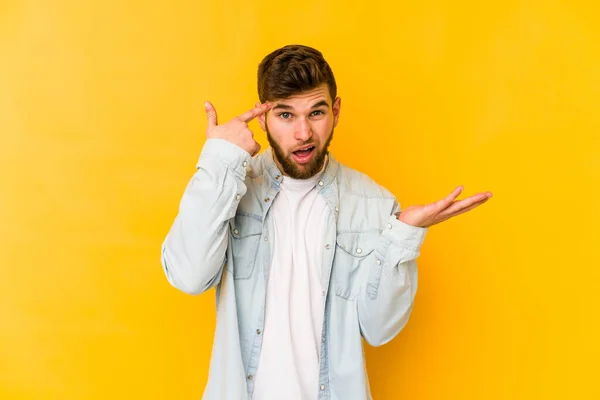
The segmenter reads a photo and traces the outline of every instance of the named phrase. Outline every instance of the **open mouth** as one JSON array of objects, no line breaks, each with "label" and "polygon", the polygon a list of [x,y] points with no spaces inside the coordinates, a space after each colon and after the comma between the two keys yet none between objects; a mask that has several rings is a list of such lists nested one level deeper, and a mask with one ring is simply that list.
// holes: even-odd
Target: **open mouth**
[{"label": "open mouth", "polygon": [[310,146],[303,149],[295,151],[292,154],[294,158],[297,162],[301,164],[306,163],[310,160],[315,152],[316,148],[315,146]]}]

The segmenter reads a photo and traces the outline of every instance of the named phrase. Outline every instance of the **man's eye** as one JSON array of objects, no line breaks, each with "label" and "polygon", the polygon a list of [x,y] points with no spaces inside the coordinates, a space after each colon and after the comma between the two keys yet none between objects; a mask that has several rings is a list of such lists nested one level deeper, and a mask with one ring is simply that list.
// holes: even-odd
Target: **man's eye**
[{"label": "man's eye", "polygon": [[284,119],[289,119],[291,117],[291,113],[287,112],[283,112],[279,114],[279,118],[280,117]]},{"label": "man's eye", "polygon": [[325,113],[321,110],[316,110],[314,111],[313,111],[312,115],[315,116],[323,115]]}]

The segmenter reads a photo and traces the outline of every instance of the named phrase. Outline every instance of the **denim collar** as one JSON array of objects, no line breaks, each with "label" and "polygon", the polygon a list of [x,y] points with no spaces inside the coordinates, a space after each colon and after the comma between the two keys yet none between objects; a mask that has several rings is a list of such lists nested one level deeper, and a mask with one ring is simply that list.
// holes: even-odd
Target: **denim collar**
[{"label": "denim collar", "polygon": [[[328,162],[324,172],[322,173],[321,178],[316,184],[318,192],[323,196],[326,202],[334,214],[337,222],[340,201],[337,180],[340,167],[339,163],[329,151],[328,153]],[[272,203],[280,190],[280,184],[283,178],[283,175],[275,163],[273,156],[273,151],[270,146],[262,155],[262,166],[264,171],[263,176],[262,194],[266,207],[263,208],[263,218],[265,217]]]}]

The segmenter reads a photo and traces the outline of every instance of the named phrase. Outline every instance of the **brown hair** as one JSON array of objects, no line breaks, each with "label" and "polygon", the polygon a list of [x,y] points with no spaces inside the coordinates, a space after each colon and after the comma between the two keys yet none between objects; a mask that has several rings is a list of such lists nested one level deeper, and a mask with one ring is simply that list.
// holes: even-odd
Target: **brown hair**
[{"label": "brown hair", "polygon": [[327,83],[332,102],[336,99],[337,87],[333,73],[329,65],[324,58],[321,52],[311,47],[300,45],[287,45],[268,54],[260,63],[258,69],[258,93],[260,102],[271,101],[288,97],[295,94],[313,89],[324,83]]}]

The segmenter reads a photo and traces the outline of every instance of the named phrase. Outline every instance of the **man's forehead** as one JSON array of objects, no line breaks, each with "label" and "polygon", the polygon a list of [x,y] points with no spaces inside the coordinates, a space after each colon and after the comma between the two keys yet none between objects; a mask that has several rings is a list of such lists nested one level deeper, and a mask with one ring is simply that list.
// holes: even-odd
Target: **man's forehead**
[{"label": "man's forehead", "polygon": [[325,105],[330,105],[330,97],[327,89],[317,88],[309,91],[296,94],[289,97],[272,101],[276,105],[272,108],[282,108],[305,107],[313,107]]}]

